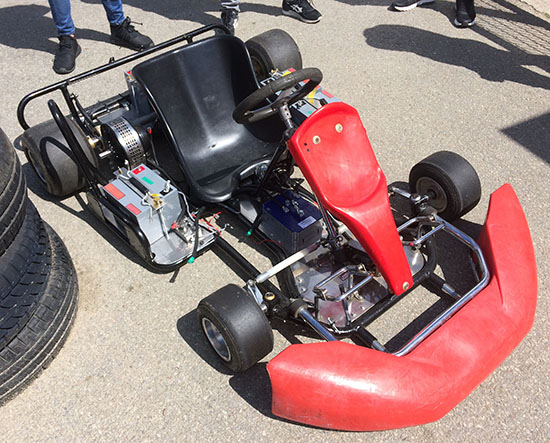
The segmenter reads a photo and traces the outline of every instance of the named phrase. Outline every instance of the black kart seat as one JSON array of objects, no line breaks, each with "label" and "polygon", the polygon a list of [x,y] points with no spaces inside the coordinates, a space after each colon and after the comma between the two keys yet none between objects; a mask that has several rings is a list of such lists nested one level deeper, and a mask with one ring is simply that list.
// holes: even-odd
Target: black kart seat
[{"label": "black kart seat", "polygon": [[236,105],[259,87],[244,43],[237,38],[227,35],[220,35],[196,42],[141,63],[133,69],[133,75],[146,91],[155,110],[159,116],[174,153],[172,157],[179,164],[192,199],[196,201],[219,202],[229,199],[237,189],[241,173],[257,163],[269,159],[273,154],[282,135],[283,127],[278,117],[268,119],[251,126],[240,125],[233,120],[232,114]]}]

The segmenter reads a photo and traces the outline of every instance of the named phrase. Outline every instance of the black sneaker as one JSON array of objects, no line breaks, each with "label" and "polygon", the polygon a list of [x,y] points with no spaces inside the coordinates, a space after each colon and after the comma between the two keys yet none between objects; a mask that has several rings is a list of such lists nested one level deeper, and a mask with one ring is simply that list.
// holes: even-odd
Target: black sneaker
[{"label": "black sneaker", "polygon": [[392,6],[395,10],[403,12],[404,11],[408,11],[415,8],[416,7],[425,4],[433,3],[436,0],[397,0],[392,3]]},{"label": "black sneaker", "polygon": [[467,28],[473,26],[475,23],[476,15],[473,0],[456,0],[456,14],[455,18],[453,22],[454,26],[460,28]]},{"label": "black sneaker", "polygon": [[117,45],[127,47],[137,51],[141,51],[149,48],[153,46],[153,42],[149,37],[138,32],[131,23],[131,19],[127,16],[122,23],[118,25],[110,25],[111,31],[110,42]]},{"label": "black sneaker", "polygon": [[59,44],[54,59],[53,70],[59,74],[67,74],[72,72],[75,68],[75,59],[81,53],[81,49],[75,38],[69,35],[61,35],[59,38]]},{"label": "black sneaker", "polygon": [[322,17],[321,13],[317,10],[309,0],[283,0],[282,6],[282,10],[283,14],[297,19],[302,21],[306,23],[317,23]]},{"label": "black sneaker", "polygon": [[228,28],[232,36],[235,34],[235,29],[238,23],[238,11],[235,9],[227,9],[223,8],[221,15],[222,24]]}]

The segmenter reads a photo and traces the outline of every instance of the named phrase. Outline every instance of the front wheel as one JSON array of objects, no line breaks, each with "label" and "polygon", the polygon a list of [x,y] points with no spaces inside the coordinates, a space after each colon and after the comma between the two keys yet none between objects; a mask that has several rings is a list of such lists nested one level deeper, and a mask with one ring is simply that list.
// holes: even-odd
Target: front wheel
[{"label": "front wheel", "polygon": [[453,221],[463,216],[475,207],[481,198],[481,186],[479,178],[475,170],[469,162],[458,154],[448,151],[439,151],[427,157],[415,165],[411,170],[409,176],[409,184],[411,192],[429,196],[429,205],[435,208],[440,216],[449,221]]},{"label": "front wheel", "polygon": [[236,372],[241,372],[249,368],[272,351],[273,347],[273,335],[271,327],[266,317],[256,302],[240,287],[231,284],[222,288],[200,301],[197,309],[199,321],[206,338],[216,353],[230,369]]}]

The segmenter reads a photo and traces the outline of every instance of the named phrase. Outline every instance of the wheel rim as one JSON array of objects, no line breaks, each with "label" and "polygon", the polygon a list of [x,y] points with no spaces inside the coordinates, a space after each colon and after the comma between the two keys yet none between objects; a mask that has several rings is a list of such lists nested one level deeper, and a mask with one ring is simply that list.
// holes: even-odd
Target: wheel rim
[{"label": "wheel rim", "polygon": [[268,77],[269,75],[266,69],[263,64],[258,58],[254,56],[250,56],[253,67],[253,69],[258,79],[258,80],[262,80]]},{"label": "wheel rim", "polygon": [[224,361],[229,362],[231,359],[231,353],[223,336],[215,324],[211,322],[208,318],[204,317],[202,320],[202,326],[206,336],[208,340],[212,347],[215,351]]},{"label": "wheel rim", "polygon": [[448,203],[446,194],[443,188],[434,180],[428,177],[422,177],[417,180],[416,185],[416,190],[418,194],[425,195],[429,196],[429,204],[439,212],[445,211]]}]

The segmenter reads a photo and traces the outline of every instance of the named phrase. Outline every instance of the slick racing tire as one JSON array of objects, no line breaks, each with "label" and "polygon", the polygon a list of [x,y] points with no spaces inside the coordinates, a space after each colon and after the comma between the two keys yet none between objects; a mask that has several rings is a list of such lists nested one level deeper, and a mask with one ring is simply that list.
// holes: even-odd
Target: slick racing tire
[{"label": "slick racing tire", "polygon": [[272,29],[258,35],[248,40],[245,44],[248,50],[256,76],[259,81],[263,80],[270,76],[271,71],[276,70],[283,71],[290,68],[297,70],[302,69],[302,59],[300,51],[297,44],[289,34],[280,29]]},{"label": "slick racing tire", "polygon": [[19,231],[25,217],[26,205],[27,201],[26,196],[26,184],[24,175],[21,166],[13,148],[9,140],[0,128],[0,256],[4,253],[11,243]]},{"label": "slick racing tire", "polygon": [[428,203],[435,209],[441,217],[451,222],[460,218],[474,208],[481,199],[481,186],[479,178],[473,166],[465,159],[458,154],[450,151],[440,151],[432,154],[421,161],[412,168],[409,175],[409,184],[411,192],[429,196]]},{"label": "slick racing tire", "polygon": [[[85,187],[85,180],[82,172],[74,159],[74,155],[68,147],[65,139],[54,121],[50,120],[25,130],[19,141],[25,153],[26,157],[44,188],[53,196],[62,198],[80,191]],[[68,119],[71,129],[82,145],[87,145],[73,121]]]},{"label": "slick racing tire", "polygon": [[[66,338],[75,315],[77,306],[77,281],[75,271],[69,255],[62,241],[49,226],[45,225],[44,231],[49,247],[42,256],[42,263],[49,263],[47,275],[40,283],[34,283],[35,308],[27,320],[13,337],[7,341],[0,351],[0,404],[4,403],[26,387],[51,361],[60,349]],[[31,262],[27,270],[29,274],[34,265],[40,269],[40,264]],[[26,279],[23,275],[21,282]]]},{"label": "slick racing tire", "polygon": [[273,333],[270,325],[266,317],[256,302],[241,288],[232,283],[222,288],[200,301],[197,309],[199,321],[206,337],[212,348],[228,367],[235,372],[241,372],[249,368],[272,351],[273,347]]}]

